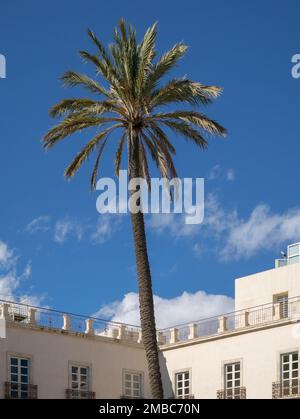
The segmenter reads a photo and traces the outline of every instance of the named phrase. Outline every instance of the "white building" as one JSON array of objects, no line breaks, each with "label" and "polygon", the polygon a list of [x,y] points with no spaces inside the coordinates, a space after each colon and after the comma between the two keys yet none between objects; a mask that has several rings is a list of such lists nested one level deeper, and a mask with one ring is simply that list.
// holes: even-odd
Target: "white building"
[{"label": "white building", "polygon": [[[247,398],[251,399],[300,398],[299,357],[300,353],[300,244],[289,246],[287,257],[275,264],[277,268],[236,280],[236,312],[158,332],[158,339],[165,398]],[[0,337],[0,398],[137,398],[151,398],[145,357],[139,328],[43,309],[29,307],[21,304],[1,302]]]}]

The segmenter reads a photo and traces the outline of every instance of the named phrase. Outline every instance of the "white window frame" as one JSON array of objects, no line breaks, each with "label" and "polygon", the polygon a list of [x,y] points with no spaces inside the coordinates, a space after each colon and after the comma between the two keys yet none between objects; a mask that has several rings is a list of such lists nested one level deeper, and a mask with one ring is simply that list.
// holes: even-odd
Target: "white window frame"
[{"label": "white window frame", "polygon": [[[17,391],[18,393],[18,398],[22,398],[21,395],[22,392],[27,393],[28,399],[30,396],[30,389],[29,387],[32,383],[32,356],[28,355],[29,354],[17,353],[7,353],[7,375],[8,379],[7,380],[11,385],[15,383],[16,384],[18,384],[18,388],[19,389],[15,390],[10,389],[10,391],[11,395],[13,391]],[[21,363],[22,360],[26,360],[28,364],[27,366],[28,372],[28,379],[27,383],[22,383],[21,379],[22,375],[26,375],[20,373],[14,374],[11,369],[11,368],[15,366],[11,364],[11,359],[13,358],[18,359],[18,363],[17,368],[20,369],[22,368]],[[19,376],[17,381],[12,381],[11,379],[11,375],[15,375]],[[22,384],[27,386],[27,389],[22,391],[21,387],[20,387]]]},{"label": "white window frame", "polygon": [[[192,378],[191,369],[184,369],[182,370],[178,370],[174,372],[174,390],[175,398],[178,399],[187,399],[191,397],[192,393]],[[188,378],[184,377],[179,381],[178,378],[181,374],[183,376],[187,374],[188,374]],[[189,382],[188,386],[184,385],[187,380]],[[178,386],[179,382],[182,382],[182,387]],[[181,389],[182,393],[183,394],[178,394],[179,389],[180,391]],[[186,389],[189,389],[188,393],[185,392]]]},{"label": "white window frame", "polygon": [[[79,391],[78,392],[78,397],[75,398],[82,398],[80,392],[87,392],[87,393],[91,392],[92,386],[92,367],[90,364],[79,362],[69,361],[68,368],[69,386],[69,390]],[[80,378],[81,377],[80,368],[85,368],[87,371],[86,377],[87,377],[86,386],[83,390],[80,386],[81,382],[81,378],[79,379],[78,384],[78,388],[73,388],[72,384],[73,384],[74,381],[72,375],[73,374],[72,369],[73,367],[79,369],[78,373]],[[82,397],[85,398],[87,397]]]},{"label": "white window frame", "polygon": [[[236,361],[238,362],[234,362],[226,363],[224,365],[224,387],[225,391],[240,388],[242,387],[241,370],[242,366],[240,361]],[[229,387],[229,386],[229,382],[231,382],[233,386]],[[235,385],[237,381],[239,381],[239,385]],[[239,374],[239,377],[236,377],[236,374]],[[231,367],[231,371],[227,370]],[[231,375],[231,379],[229,378]],[[237,368],[238,365],[238,370]]]},{"label": "white window frame", "polygon": [[[296,243],[289,245],[288,248],[287,257],[289,265],[290,264],[299,263],[300,259],[300,245],[299,243]],[[298,252],[296,253],[292,253],[291,255],[291,249],[294,249],[292,248],[297,248]]]},{"label": "white window frame", "polygon": [[[224,398],[231,398],[229,393],[228,395],[228,391],[236,389],[241,389],[240,392],[240,396],[242,396],[242,389],[244,386],[244,367],[244,363],[243,358],[236,358],[238,359],[233,359],[224,361],[222,364],[222,370],[221,374],[222,382],[221,388],[223,389],[224,394]],[[238,387],[234,387],[231,389],[227,387],[226,374],[226,367],[231,365],[235,365],[236,364],[240,364],[240,386]],[[234,396],[234,392],[232,392],[232,398],[236,398]]]},{"label": "white window frame", "polygon": [[[290,351],[280,354],[280,382],[282,397],[291,397],[299,394],[300,367],[300,355],[299,350],[293,350],[295,351]],[[296,354],[298,360],[292,360]],[[298,363],[297,368],[294,368],[294,364]],[[283,360],[286,357],[288,357],[288,361]],[[288,367],[288,369],[285,369],[286,364]],[[296,393],[294,393],[294,388],[296,389]],[[294,385],[294,381],[298,382]],[[285,386],[285,384],[286,383],[289,385]],[[294,377],[292,376],[296,373]],[[285,377],[288,375],[287,379]]]},{"label": "white window frame", "polygon": [[[135,370],[131,370],[123,369],[122,384],[123,389],[122,393],[124,398],[133,399],[142,399],[144,396],[144,373],[141,371]],[[136,382],[140,383],[138,388],[134,388],[134,383],[138,383]],[[139,381],[134,380],[134,376],[135,377],[139,376]],[[126,383],[128,382],[130,381],[130,387],[128,387]],[[131,380],[127,380],[127,375],[129,375]],[[139,395],[135,394],[135,393],[138,389],[139,393]],[[129,389],[130,394],[127,394]]]}]

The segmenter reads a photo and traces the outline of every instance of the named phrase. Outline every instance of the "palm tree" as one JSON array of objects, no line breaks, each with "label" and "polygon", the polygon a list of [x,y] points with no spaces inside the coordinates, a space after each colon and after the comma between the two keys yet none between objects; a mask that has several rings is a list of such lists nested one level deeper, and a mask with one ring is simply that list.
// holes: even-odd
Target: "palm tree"
[{"label": "palm tree", "polygon": [[[72,178],[92,152],[96,151],[96,158],[91,177],[91,190],[95,188],[100,160],[106,143],[113,140],[110,134],[114,131],[120,131],[115,160],[115,169],[118,177],[123,152],[127,145],[129,179],[141,177],[150,182],[148,163],[148,154],[152,158],[163,177],[169,179],[177,177],[172,155],[175,155],[175,149],[168,137],[166,131],[172,131],[199,146],[203,151],[208,145],[203,133],[226,136],[226,131],[222,126],[196,110],[199,105],[206,105],[219,96],[222,89],[192,81],[187,78],[173,78],[167,82],[162,82],[162,78],[171,70],[186,53],[187,47],[182,43],[178,43],[156,60],[155,44],[157,33],[157,23],[148,29],[141,43],[137,42],[136,31],[122,19],[114,32],[114,41],[107,50],[92,31],[88,30],[88,34],[98,50],[94,55],[84,51],[80,52],[81,57],[95,66],[99,81],[77,72],[68,71],[61,77],[66,86],[82,86],[90,93],[96,94],[97,98],[72,98],[63,100],[51,108],[50,116],[61,118],[60,122],[44,136],[44,148],[49,149],[62,140],[74,133],[91,127],[96,129],[95,135],[76,156],[65,172],[65,178]],[[147,359],[152,398],[163,398],[163,392],[159,361],[154,310],[151,274],[147,251],[147,246],[143,213],[139,212],[130,214],[133,233],[138,281],[142,337]],[[175,109],[169,112],[163,109],[172,104]],[[179,104],[184,105],[190,109],[177,109]]]}]

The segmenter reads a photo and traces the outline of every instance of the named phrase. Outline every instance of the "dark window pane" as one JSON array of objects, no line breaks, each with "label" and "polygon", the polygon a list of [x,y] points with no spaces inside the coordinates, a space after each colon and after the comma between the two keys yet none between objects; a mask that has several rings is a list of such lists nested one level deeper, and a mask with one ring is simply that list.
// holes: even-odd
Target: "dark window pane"
[{"label": "dark window pane", "polygon": [[21,366],[26,367],[28,366],[28,360],[22,359],[21,360]]}]

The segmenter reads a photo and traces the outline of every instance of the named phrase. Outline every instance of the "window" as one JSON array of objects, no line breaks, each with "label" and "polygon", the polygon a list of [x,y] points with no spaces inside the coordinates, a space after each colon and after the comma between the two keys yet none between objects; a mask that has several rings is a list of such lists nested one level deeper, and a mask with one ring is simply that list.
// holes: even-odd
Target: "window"
[{"label": "window", "polygon": [[274,296],[274,302],[275,304],[279,304],[280,316],[281,319],[288,318],[289,314],[289,304],[288,293],[285,293],[280,295]]},{"label": "window", "polygon": [[285,354],[281,356],[281,387],[282,397],[290,397],[296,395],[298,395],[300,391],[299,386],[299,355],[297,351],[293,353]]},{"label": "window", "polygon": [[289,264],[298,263],[300,259],[299,257],[300,253],[300,245],[298,244],[294,244],[296,245],[290,245],[288,248],[288,262]]},{"label": "window", "polygon": [[230,399],[237,399],[241,398],[241,363],[239,362],[235,362],[237,363],[226,364],[224,373],[225,375],[225,398]]},{"label": "window", "polygon": [[12,356],[10,356],[9,361],[9,369],[10,389],[10,393],[9,397],[19,399],[28,399],[30,396],[30,390],[29,386],[30,380],[30,360],[27,358]]},{"label": "window", "polygon": [[142,386],[143,384],[143,377],[142,373],[138,372],[125,371],[124,374],[124,384],[123,382],[124,390],[124,397],[127,398],[142,398],[143,396]]},{"label": "window", "polygon": [[175,397],[179,399],[182,399],[189,398],[190,394],[190,374],[189,370],[184,372],[180,372],[175,374]]},{"label": "window", "polygon": [[70,368],[71,378],[70,376],[71,385],[71,389],[69,390],[70,394],[69,393],[70,398],[77,399],[86,399],[91,398],[89,393],[90,389],[90,368],[86,366],[76,365],[71,365]]}]

